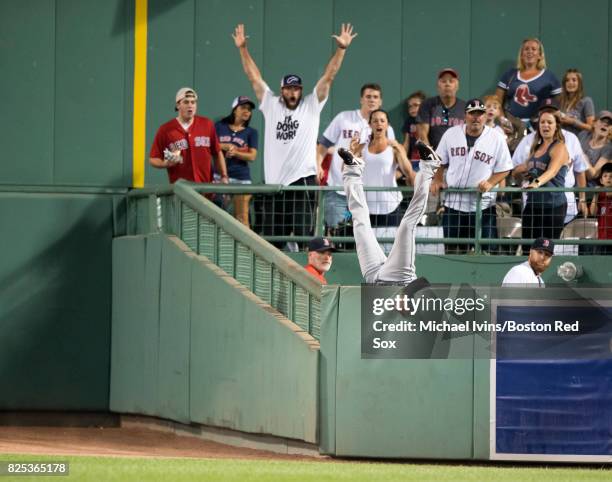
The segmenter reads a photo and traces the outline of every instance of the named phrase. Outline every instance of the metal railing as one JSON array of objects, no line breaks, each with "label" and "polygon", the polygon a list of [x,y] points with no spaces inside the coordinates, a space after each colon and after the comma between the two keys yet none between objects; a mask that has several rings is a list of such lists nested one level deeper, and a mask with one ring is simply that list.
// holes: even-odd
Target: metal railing
[{"label": "metal railing", "polygon": [[[216,195],[218,199],[225,199],[226,206],[231,210],[231,203],[226,202],[234,194],[253,194],[251,204],[252,226],[253,231],[282,249],[289,241],[303,245],[314,235],[326,235],[346,249],[353,249],[352,225],[349,221],[338,229],[325,223],[326,192],[342,190],[340,187],[285,187],[274,185],[201,185],[191,185],[195,191],[210,196]],[[450,214],[444,215],[429,212],[424,227],[417,232],[417,242],[427,253],[426,244],[433,248],[447,247],[437,254],[452,254],[451,246],[468,246],[467,252],[478,254],[495,248],[494,253],[508,253],[508,249],[528,245],[533,241],[533,237],[523,237],[523,226],[521,197],[525,190],[517,188],[499,188],[491,191],[498,193],[498,206],[502,195],[506,198],[506,211],[495,216],[497,236],[488,236],[482,232],[483,222],[482,193],[473,189],[445,189],[444,195],[451,193],[469,194],[475,197],[476,204],[469,236],[453,237],[445,234],[448,227],[442,225],[450,219]],[[572,247],[574,253],[579,246],[581,253],[589,253],[594,247],[611,246],[612,241],[598,239],[596,219],[591,217],[586,221],[579,221],[583,218],[579,212],[574,222],[566,226],[560,224],[555,231],[560,234],[554,237],[558,245]],[[130,194],[131,198],[140,199],[139,204],[146,204],[161,199],[161,207],[166,225],[165,231],[179,234],[173,224],[175,215],[164,200],[172,191],[171,187],[141,191],[137,194]],[[310,193],[308,209],[295,203],[290,207],[289,220],[291,226],[281,224],[287,217],[286,213],[279,214],[282,208],[286,209],[286,194],[295,192]],[[539,188],[536,193],[583,192],[588,196],[609,190],[590,188]],[[412,188],[366,188],[366,192],[400,192],[404,198],[399,210],[406,208]],[[153,223],[154,219],[144,219],[145,212],[153,213],[153,206],[141,206],[142,213],[135,212],[139,224]],[[380,229],[379,241],[390,246],[394,239],[388,230]],[[312,215],[302,217],[300,213],[312,209]],[[385,227],[395,228],[399,223],[397,215],[393,224]],[[304,219],[304,225],[295,228],[300,219]],[[152,197],[148,202],[143,197]]]},{"label": "metal railing", "polygon": [[205,256],[253,293],[318,340],[320,332],[320,306],[321,292],[319,282],[306,272],[294,261],[238,222],[229,214],[216,206],[197,191],[194,186],[184,182],[179,182],[168,188],[149,188],[130,192],[128,196],[128,234],[143,234],[157,232],[164,232],[178,236],[193,252]]}]

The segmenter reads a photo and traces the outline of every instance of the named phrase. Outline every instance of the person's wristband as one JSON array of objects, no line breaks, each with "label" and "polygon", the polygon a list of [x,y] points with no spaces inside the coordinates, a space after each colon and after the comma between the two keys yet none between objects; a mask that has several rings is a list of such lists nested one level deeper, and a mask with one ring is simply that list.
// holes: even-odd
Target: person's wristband
[{"label": "person's wristband", "polygon": [[337,45],[338,48],[344,50],[348,49],[347,48],[346,46]]},{"label": "person's wristband", "polygon": [[536,185],[540,186],[540,179],[538,178],[537,177],[534,181]]}]

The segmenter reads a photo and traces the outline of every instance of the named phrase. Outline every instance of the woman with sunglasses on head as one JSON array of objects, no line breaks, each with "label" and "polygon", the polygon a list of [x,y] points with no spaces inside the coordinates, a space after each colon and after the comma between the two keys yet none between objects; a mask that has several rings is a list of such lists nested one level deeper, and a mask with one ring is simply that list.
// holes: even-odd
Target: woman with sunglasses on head
[{"label": "woman with sunglasses on head", "polygon": [[568,69],[565,74],[562,80],[562,91],[560,99],[561,121],[565,129],[577,135],[582,131],[591,131],[595,118],[595,111],[593,102],[591,98],[584,95],[582,74],[576,69]]},{"label": "woman with sunglasses on head", "polygon": [[505,110],[529,125],[531,117],[536,117],[538,108],[544,99],[555,97],[561,94],[561,85],[555,75],[546,69],[546,62],[543,44],[536,38],[527,38],[522,43],[518,53],[516,68],[510,69],[503,74],[496,90],[496,94]]},{"label": "woman with sunglasses on head", "polygon": [[[544,110],[540,113],[538,127],[530,151],[528,159],[514,169],[513,176],[520,181],[525,181],[524,187],[529,189],[524,209],[522,215],[522,228],[523,238],[528,239],[542,237],[553,239],[558,239],[563,228],[567,209],[567,199],[564,192],[538,192],[539,187],[565,187],[565,178],[569,163],[569,156],[561,130],[560,117],[557,111]],[[524,253],[528,251],[529,246],[523,246]]]},{"label": "woman with sunglasses on head", "polygon": [[[217,135],[225,157],[230,184],[252,184],[249,163],[256,160],[258,144],[258,132],[249,126],[255,104],[246,96],[238,96],[232,103],[232,110],[230,114],[215,124]],[[249,203],[252,196],[247,193],[233,196],[234,210],[234,217],[249,228]]]},{"label": "woman with sunglasses on head", "polygon": [[[609,136],[612,131],[612,112],[605,110],[598,114],[597,119],[594,123],[592,132],[586,131],[582,131],[578,137],[588,165],[587,175],[589,179],[595,180],[599,177],[602,166],[612,161],[612,142],[610,142]],[[591,184],[596,185],[593,181]]]}]

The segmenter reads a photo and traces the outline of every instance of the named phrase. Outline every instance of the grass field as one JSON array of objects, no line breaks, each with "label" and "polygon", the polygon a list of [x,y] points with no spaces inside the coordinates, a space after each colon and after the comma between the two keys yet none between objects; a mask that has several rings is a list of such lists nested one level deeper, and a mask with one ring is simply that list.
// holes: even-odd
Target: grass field
[{"label": "grass field", "polygon": [[[51,480],[98,482],[110,481],[133,482],[139,481],[154,482],[212,481],[216,482],[271,481],[298,481],[329,482],[342,481],[360,482],[364,481],[441,482],[451,481],[540,482],[612,481],[612,470],[607,468],[543,467],[516,467],[506,466],[421,464],[401,463],[273,461],[218,459],[174,459],[46,456],[20,455],[0,455],[0,461],[70,461],[70,474],[67,478],[56,477]],[[50,480],[48,477],[35,476],[2,477],[1,480],[32,481]]]}]

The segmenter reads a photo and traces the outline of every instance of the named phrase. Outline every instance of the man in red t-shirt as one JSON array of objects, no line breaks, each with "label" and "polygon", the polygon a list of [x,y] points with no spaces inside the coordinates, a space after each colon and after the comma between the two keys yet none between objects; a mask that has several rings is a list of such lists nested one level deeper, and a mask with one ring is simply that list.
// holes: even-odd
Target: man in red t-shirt
[{"label": "man in red t-shirt", "polygon": [[331,268],[332,262],[332,254],[336,249],[329,239],[318,237],[311,240],[308,245],[308,263],[304,268],[321,282],[324,286],[327,282],[324,276],[327,271]]},{"label": "man in red t-shirt", "polygon": [[174,183],[179,179],[202,183],[212,183],[212,168],[211,159],[215,161],[216,171],[220,174],[222,183],[228,183],[227,171],[224,157],[220,147],[213,122],[208,118],[196,115],[198,95],[192,88],[184,87],[177,92],[175,99],[175,109],[178,113],[177,117],[163,124],[157,131],[151,148],[149,162],[154,167],[167,170],[170,183]]}]

